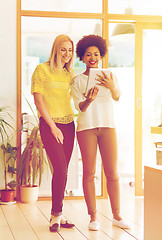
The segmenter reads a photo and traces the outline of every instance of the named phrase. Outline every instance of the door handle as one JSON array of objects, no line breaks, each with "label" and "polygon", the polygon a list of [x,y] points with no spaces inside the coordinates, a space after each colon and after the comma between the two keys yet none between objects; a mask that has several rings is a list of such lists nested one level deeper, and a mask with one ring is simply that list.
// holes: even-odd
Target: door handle
[{"label": "door handle", "polygon": [[141,108],[141,99],[139,98],[137,98],[137,108]]}]

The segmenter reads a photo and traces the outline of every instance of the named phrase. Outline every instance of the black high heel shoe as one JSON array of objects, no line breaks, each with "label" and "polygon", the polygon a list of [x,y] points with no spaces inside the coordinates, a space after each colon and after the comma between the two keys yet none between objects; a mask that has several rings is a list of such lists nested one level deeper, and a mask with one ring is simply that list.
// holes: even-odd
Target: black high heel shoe
[{"label": "black high heel shoe", "polygon": [[53,232],[58,232],[60,229],[60,225],[58,223],[54,223],[53,225],[49,227],[50,231]]},{"label": "black high heel shoe", "polygon": [[60,223],[60,226],[64,228],[72,228],[76,225],[71,223],[70,223],[67,219],[64,223]]},{"label": "black high heel shoe", "polygon": [[49,230],[52,232],[58,232],[60,229],[60,221],[58,222],[54,221],[54,218],[52,218],[50,219],[50,223]]}]

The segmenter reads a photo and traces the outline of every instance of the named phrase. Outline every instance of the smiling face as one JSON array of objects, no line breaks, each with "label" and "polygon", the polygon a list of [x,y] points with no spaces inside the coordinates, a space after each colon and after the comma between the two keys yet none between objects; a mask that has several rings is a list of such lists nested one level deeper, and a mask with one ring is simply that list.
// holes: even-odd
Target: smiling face
[{"label": "smiling face", "polygon": [[87,68],[98,68],[98,65],[101,59],[101,57],[99,49],[95,46],[91,46],[87,48],[82,59],[84,63],[85,63]]},{"label": "smiling face", "polygon": [[64,65],[70,61],[72,57],[73,51],[72,43],[70,41],[66,41],[61,44],[60,53],[61,61],[63,68],[64,66]]}]

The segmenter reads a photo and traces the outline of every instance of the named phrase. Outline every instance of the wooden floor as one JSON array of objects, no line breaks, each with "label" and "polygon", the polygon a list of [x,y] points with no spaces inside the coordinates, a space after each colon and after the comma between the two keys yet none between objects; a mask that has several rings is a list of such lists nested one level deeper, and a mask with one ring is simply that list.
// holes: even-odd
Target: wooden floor
[{"label": "wooden floor", "polygon": [[65,229],[61,228],[59,233],[51,233],[48,229],[50,215],[51,201],[38,201],[32,204],[17,203],[12,205],[0,205],[0,240],[45,240],[49,240],[53,239],[58,240],[64,239],[69,240],[83,240],[87,239],[94,240],[107,240],[111,239],[118,240],[135,240],[133,239],[143,240],[143,212],[144,208],[143,204],[143,197],[134,197],[134,188],[130,187],[127,182],[122,184],[121,185],[121,215],[126,221],[130,223],[132,229],[125,230],[112,226],[112,216],[109,201],[108,199],[97,200],[98,218],[100,222],[101,227],[99,231],[95,232],[89,231],[87,227],[89,222],[89,218],[87,214],[87,211],[84,200],[65,200],[63,212],[65,217],[76,225],[74,229]]}]

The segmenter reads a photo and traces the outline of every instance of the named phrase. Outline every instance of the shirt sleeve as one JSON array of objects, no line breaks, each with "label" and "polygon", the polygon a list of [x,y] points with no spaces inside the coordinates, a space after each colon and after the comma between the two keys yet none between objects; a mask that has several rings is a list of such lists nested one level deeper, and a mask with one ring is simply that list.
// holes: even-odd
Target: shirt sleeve
[{"label": "shirt sleeve", "polygon": [[75,108],[77,109],[75,110],[81,111],[79,107],[79,103],[84,100],[83,97],[83,95],[80,90],[79,84],[79,80],[77,76],[72,79],[71,92],[73,99]]},{"label": "shirt sleeve", "polygon": [[31,94],[35,93],[33,92],[44,94],[45,86],[46,76],[44,71],[41,66],[42,65],[38,65],[35,70],[32,76],[31,90]]}]

